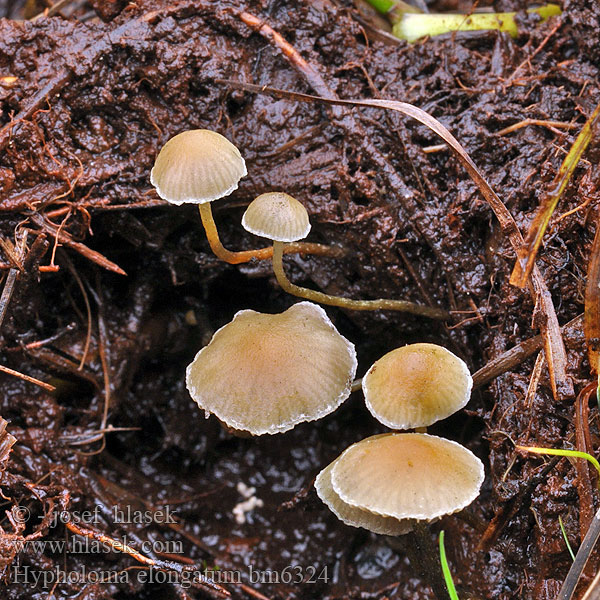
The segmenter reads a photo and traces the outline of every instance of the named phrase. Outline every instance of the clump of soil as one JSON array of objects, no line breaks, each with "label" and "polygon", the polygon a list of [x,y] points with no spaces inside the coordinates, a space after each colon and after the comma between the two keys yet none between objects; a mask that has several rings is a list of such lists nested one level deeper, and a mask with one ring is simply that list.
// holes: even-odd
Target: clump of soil
[{"label": "clump of soil", "polygon": [[[16,440],[2,477],[6,511],[0,555],[8,599],[47,597],[101,599],[218,597],[218,591],[164,582],[165,570],[143,579],[126,553],[80,551],[31,543],[15,558],[11,537],[58,541],[73,533],[58,516],[94,514],[87,526],[139,549],[156,560],[182,559],[242,574],[243,584],[220,582],[234,597],[301,598],[431,598],[403,553],[383,538],[344,526],[318,500],[310,489],[313,476],[351,443],[384,429],[370,417],[357,393],[335,414],[282,435],[257,439],[233,438],[200,413],[184,388],[184,368],[202,345],[241,308],[281,311],[293,302],[274,283],[269,263],[227,266],[210,253],[194,208],[165,206],[148,183],[157,150],[174,134],[188,128],[213,128],[227,135],[241,149],[250,170],[237,191],[214,209],[225,245],[233,249],[256,247],[259,242],[240,228],[242,210],[258,193],[282,189],[300,199],[311,213],[311,241],[342,244],[349,252],[343,260],[291,255],[285,263],[293,281],[331,293],[358,298],[402,298],[464,312],[450,326],[407,315],[326,310],[341,332],[357,344],[361,375],[375,359],[399,345],[419,341],[441,343],[463,357],[474,371],[538,332],[531,295],[508,284],[515,257],[488,204],[455,158],[429,129],[398,115],[370,109],[338,110],[324,105],[243,92],[225,83],[235,80],[300,92],[321,93],[270,39],[249,27],[247,14],[257,17],[286,39],[340,98],[382,97],[410,102],[434,115],[455,134],[525,231],[575,136],[599,100],[598,13],[584,0],[566,1],[563,16],[540,25],[527,17],[518,40],[496,32],[447,35],[409,45],[374,34],[348,2],[143,1],[74,3],[63,15],[20,22],[21,10],[0,1],[0,63],[0,237],[17,245],[3,251],[4,290],[13,289],[1,324],[3,365],[55,385],[55,394],[3,374],[0,412]],[[577,547],[594,497],[595,478],[582,483],[571,463],[562,459],[544,470],[544,460],[516,454],[513,443],[559,447],[575,442],[575,396],[552,397],[545,361],[536,353],[476,390],[467,409],[431,430],[466,445],[486,462],[487,477],[482,496],[465,512],[432,525],[432,536],[443,527],[453,573],[465,596],[482,599],[554,598],[571,563],[558,523],[561,515],[570,543]],[[569,215],[552,223],[538,261],[562,326],[580,315],[598,199],[597,142],[591,144],[556,212]],[[591,379],[580,320],[564,332],[569,374],[578,394]],[[122,579],[109,582],[32,580],[35,573],[122,573]],[[239,525],[231,511],[242,499],[237,484],[252,486],[264,504]],[[130,522],[120,514],[165,508],[175,509],[177,522]],[[589,408],[590,441],[598,447],[598,411]],[[560,124],[528,124],[502,136],[497,132],[528,119]],[[531,383],[537,355],[540,369],[537,387]],[[505,1],[497,9],[522,8]],[[124,429],[104,434],[106,426]]]}]

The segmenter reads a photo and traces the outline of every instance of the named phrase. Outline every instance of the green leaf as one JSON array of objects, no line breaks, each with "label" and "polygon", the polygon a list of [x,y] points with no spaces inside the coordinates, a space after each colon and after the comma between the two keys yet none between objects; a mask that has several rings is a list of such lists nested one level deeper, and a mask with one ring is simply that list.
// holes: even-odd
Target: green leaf
[{"label": "green leaf", "polygon": [[558,449],[535,447],[528,447],[517,445],[516,448],[520,450],[539,454],[554,455],[569,457],[581,458],[587,460],[595,467],[600,475],[600,464],[596,458],[589,454],[584,452],[573,450]]},{"label": "green leaf", "polygon": [[459,600],[449,567],[447,560],[444,543],[444,531],[442,530],[439,535],[439,542],[440,560],[444,577],[445,582],[448,593],[451,600]]},{"label": "green leaf", "polygon": [[559,522],[562,534],[566,544],[569,553],[573,561],[575,561],[575,555],[573,551],[567,536],[561,516],[559,514]]}]

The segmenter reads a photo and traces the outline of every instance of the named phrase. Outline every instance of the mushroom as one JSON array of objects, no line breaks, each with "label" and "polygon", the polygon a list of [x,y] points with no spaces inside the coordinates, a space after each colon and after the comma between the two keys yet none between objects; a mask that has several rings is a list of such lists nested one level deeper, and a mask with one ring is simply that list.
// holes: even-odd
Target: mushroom
[{"label": "mushroom", "polygon": [[462,510],[477,497],[484,478],[483,464],[472,452],[455,442],[427,434],[417,433],[391,433],[371,437],[352,445],[340,456],[331,472],[332,487],[342,501],[350,505],[382,516],[400,519],[430,520]]},{"label": "mushroom", "polygon": [[[180,205],[184,203],[197,204],[210,247],[217,257],[231,264],[237,264],[247,262],[253,258],[266,259],[272,257],[272,247],[238,252],[232,252],[222,246],[213,216],[211,205],[213,201],[228,195],[237,189],[239,180],[247,174],[245,162],[237,147],[219,133],[204,129],[196,129],[182,132],[168,140],[159,153],[151,172],[150,180],[161,198],[173,204]],[[341,249],[318,244],[295,244],[287,250],[291,253],[299,252],[335,256],[343,254]]]},{"label": "mushroom", "polygon": [[472,387],[472,378],[466,364],[450,351],[438,345],[426,343],[418,343],[398,348],[388,353],[374,363],[363,378],[362,387],[367,408],[378,421],[393,429],[406,429],[426,427],[449,416],[465,406],[469,400]]},{"label": "mushroom", "polygon": [[258,236],[263,237],[279,242],[291,242],[303,239],[307,236],[311,228],[308,213],[303,205],[293,197],[283,192],[268,192],[260,195],[251,202],[244,214],[242,220],[242,226],[248,231]]},{"label": "mushroom", "polygon": [[232,321],[217,331],[208,345],[200,350],[186,371],[186,381],[189,392],[200,408],[215,415],[228,427],[255,435],[282,433],[302,422],[316,420],[332,412],[349,396],[357,365],[356,353],[353,345],[337,331],[322,308],[309,302],[299,302],[280,314],[265,314],[249,310],[238,311]]},{"label": "mushroom", "polygon": [[270,192],[258,196],[248,207],[242,219],[242,225],[248,231],[273,241],[273,269],[279,285],[287,292],[296,296],[324,304],[355,310],[390,310],[407,312],[436,319],[446,319],[450,316],[448,312],[441,309],[419,305],[408,301],[383,299],[373,300],[356,300],[330,295],[292,284],[287,277],[283,265],[283,256],[290,244],[306,237],[310,229],[308,214],[303,205],[290,195],[280,192]]},{"label": "mushroom", "polygon": [[427,522],[463,509],[477,497],[484,479],[484,468],[480,460],[467,449],[455,442],[422,433],[390,433],[373,436],[353,444],[328,466],[320,472],[315,481],[317,494],[339,519],[352,526],[362,527],[374,532],[398,536],[408,533],[406,541],[395,540],[409,557],[411,563],[423,579],[430,584],[439,600],[446,597],[438,560],[427,526]]},{"label": "mushroom", "polygon": [[239,180],[247,174],[245,162],[237,147],[219,133],[204,129],[185,131],[168,140],[159,153],[151,173],[151,183],[155,186],[160,197],[174,204],[192,203],[201,205],[208,204],[214,200],[227,196],[237,189]]},{"label": "mushroom", "polygon": [[396,536],[405,534],[412,530],[413,526],[410,520],[399,520],[392,517],[382,516],[346,503],[339,496],[333,488],[331,480],[331,473],[337,462],[338,458],[320,472],[316,478],[314,485],[318,496],[341,521],[347,525],[359,528],[363,528],[378,534]]}]

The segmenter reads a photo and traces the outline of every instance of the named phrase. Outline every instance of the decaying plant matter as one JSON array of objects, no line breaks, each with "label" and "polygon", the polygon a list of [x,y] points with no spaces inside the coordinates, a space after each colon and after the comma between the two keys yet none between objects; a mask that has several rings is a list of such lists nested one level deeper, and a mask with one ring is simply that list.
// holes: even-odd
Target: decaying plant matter
[{"label": "decaying plant matter", "polygon": [[[0,412],[16,440],[0,482],[5,499],[2,542],[63,539],[67,531],[56,515],[99,509],[94,524],[76,524],[84,538],[112,540],[110,562],[96,555],[51,553],[29,544],[17,564],[77,571],[94,565],[129,574],[143,563],[117,545],[124,535],[136,553],[145,542],[182,542],[176,557],[151,552],[139,554],[170,574],[169,563],[281,572],[288,564],[328,567],[336,578],[298,584],[222,581],[217,588],[166,583],[164,592],[181,598],[222,597],[423,598],[429,593],[382,537],[360,535],[342,524],[307,490],[320,469],[354,442],[383,431],[354,396],[329,417],[264,441],[228,438],[214,420],[200,420],[183,384],[185,364],[241,308],[283,312],[292,301],[273,282],[269,264],[226,265],[214,258],[200,228],[196,209],[167,207],[148,182],[158,148],[181,130],[217,127],[242,150],[251,174],[215,211],[225,247],[253,248],[253,239],[240,228],[240,217],[251,200],[267,190],[283,190],[307,202],[314,244],[340,243],[348,253],[342,258],[295,256],[286,257],[286,273],[294,284],[352,298],[400,298],[452,310],[457,319],[447,325],[407,315],[327,310],[343,336],[356,340],[360,363],[367,365],[398,345],[416,341],[440,343],[466,359],[478,389],[464,413],[433,427],[433,434],[460,441],[486,462],[484,490],[465,515],[445,517],[446,548],[461,599],[554,598],[571,564],[557,517],[576,551],[590,510],[597,508],[594,477],[562,457],[547,461],[517,453],[514,445],[598,449],[598,408],[580,393],[592,380],[581,316],[598,207],[597,134],[571,176],[537,255],[533,289],[519,290],[508,279],[535,212],[581,129],[598,104],[600,13],[588,0],[566,0],[556,21],[528,26],[517,40],[497,32],[451,34],[406,46],[363,20],[348,0],[262,2],[141,0],[135,3],[72,2],[35,21],[0,19],[0,237],[2,366],[36,381],[3,372]],[[492,208],[447,146],[425,126],[380,106],[336,106],[291,96],[290,91],[332,100],[358,98],[409,103],[436,117],[455,136],[501,201]],[[149,593],[149,585],[132,576],[127,584],[61,584],[56,595],[130,599]],[[176,507],[177,523],[115,523],[114,510],[161,510]],[[264,504],[238,525],[231,510],[243,499],[237,483],[252,487]],[[228,81],[286,90],[286,97],[248,91]],[[13,581],[9,598],[28,598],[32,589]],[[31,515],[22,532],[12,526],[22,507]],[[506,13],[523,8],[517,1],[507,0],[494,8]],[[12,556],[2,553],[4,577],[14,576]],[[589,583],[599,560],[593,554],[582,584]],[[11,11],[0,1],[0,16],[22,17]]]}]

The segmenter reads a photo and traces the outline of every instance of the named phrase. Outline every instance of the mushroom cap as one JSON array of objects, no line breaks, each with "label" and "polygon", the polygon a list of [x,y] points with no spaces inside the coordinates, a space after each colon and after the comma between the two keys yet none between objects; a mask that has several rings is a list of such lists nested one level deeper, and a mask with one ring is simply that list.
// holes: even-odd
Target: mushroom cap
[{"label": "mushroom cap", "polygon": [[378,534],[395,536],[405,534],[412,530],[412,522],[408,520],[399,520],[392,517],[385,517],[351,505],[344,502],[334,490],[331,481],[331,473],[338,460],[337,458],[317,475],[314,485],[318,496],[338,518],[347,525],[363,528]]},{"label": "mushroom cap", "polygon": [[186,381],[189,392],[200,408],[215,415],[228,426],[255,435],[280,433],[291,429],[300,422],[318,419],[332,412],[349,396],[357,365],[355,346],[338,333],[322,308],[310,302],[299,302],[280,314],[266,314],[244,309],[235,315],[232,321],[217,331],[208,345],[200,350],[186,371]]},{"label": "mushroom cap", "polygon": [[203,204],[231,194],[238,186],[239,180],[247,174],[245,162],[236,146],[219,133],[204,129],[196,129],[182,132],[168,140],[157,156],[149,179],[155,187],[159,196],[171,203],[178,205],[185,203]]},{"label": "mushroom cap", "polygon": [[242,220],[242,226],[248,231],[254,234],[274,241],[291,242],[303,239],[307,236],[311,228],[307,209],[297,200],[284,192],[269,192],[260,195],[251,202],[244,214]]},{"label": "mushroom cap", "polygon": [[362,386],[367,408],[378,421],[393,429],[408,429],[428,426],[437,421],[446,418],[466,405],[470,397],[472,386],[472,378],[464,361],[443,347],[433,344],[419,343],[401,347],[390,352],[374,363],[363,378]]},{"label": "mushroom cap", "polygon": [[411,433],[393,433],[367,438],[349,447],[337,460],[331,472],[332,487],[343,502],[380,515],[400,519],[430,520],[459,511],[468,505],[477,497],[484,478],[483,464],[472,452],[455,442],[427,434]]}]

